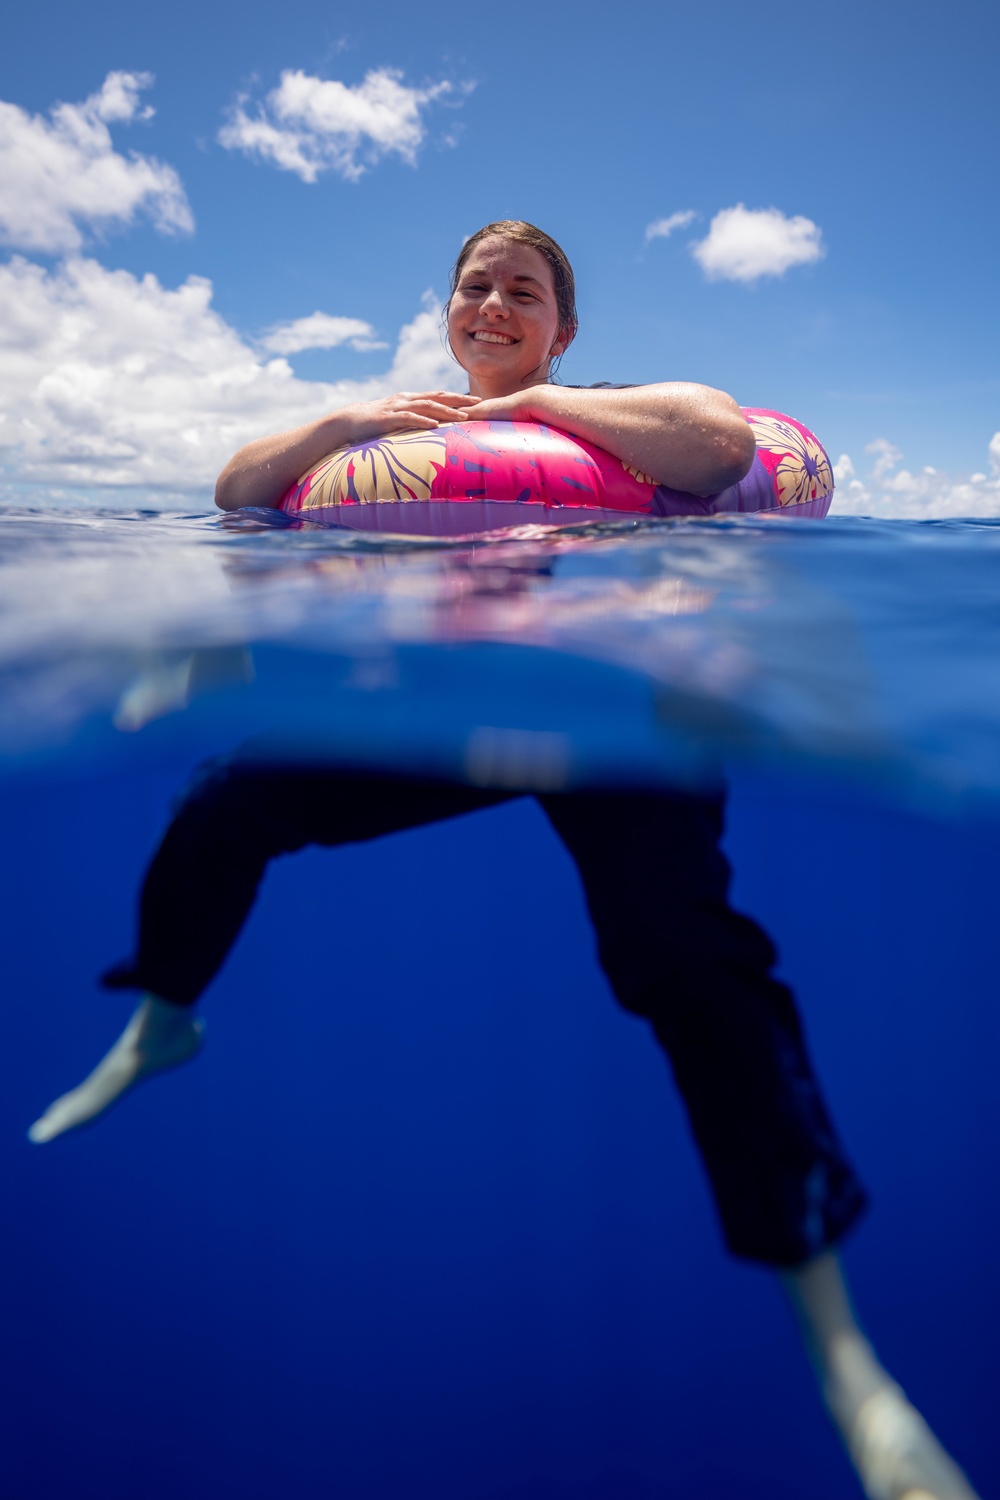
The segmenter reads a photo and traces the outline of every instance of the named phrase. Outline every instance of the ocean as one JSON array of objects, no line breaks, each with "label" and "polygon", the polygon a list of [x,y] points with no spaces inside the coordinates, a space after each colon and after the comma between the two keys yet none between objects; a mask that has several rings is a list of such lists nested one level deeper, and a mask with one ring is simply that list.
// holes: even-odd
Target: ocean
[{"label": "ocean", "polygon": [[1000,805],[1000,522],[750,518],[633,520],[442,543],[348,534],[259,512],[233,516],[20,509],[0,514],[0,786],[6,1014],[0,1132],[8,1205],[1,1248],[5,1343],[0,1492],[22,1500],[274,1499],[423,1500],[847,1500],[859,1491],[820,1405],[787,1308],[770,1274],[728,1257],[667,1065],[643,1023],[618,1010],[598,966],[576,871],[532,798],[337,852],[313,849],[274,863],[248,927],[205,1001],[206,1050],[193,1064],[140,1089],[92,1127],[40,1148],[24,1132],[48,1102],[87,1073],[124,1024],[134,1001],[96,988],[96,974],[130,951],[141,874],[195,766],[254,737],[279,759],[433,773],[484,787],[730,786],[726,848],[734,870],[733,901],[774,936],[841,1133],[873,1199],[844,1248],[861,1315],[884,1360],[985,1495],[1000,1475],[996,1430],[1000,1118],[996,846]]}]

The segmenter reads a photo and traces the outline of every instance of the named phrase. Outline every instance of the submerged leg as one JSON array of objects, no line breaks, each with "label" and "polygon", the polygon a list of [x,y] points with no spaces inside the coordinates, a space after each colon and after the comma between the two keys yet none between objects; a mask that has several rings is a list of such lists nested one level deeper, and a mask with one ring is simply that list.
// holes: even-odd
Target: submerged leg
[{"label": "submerged leg", "polygon": [[202,1045],[203,1021],[192,1016],[189,1010],[147,994],[140,1003],[121,1036],[95,1069],[78,1087],[57,1099],[29,1129],[29,1138],[35,1143],[45,1143],[100,1116],[121,1096],[145,1078],[179,1065],[193,1057]]},{"label": "submerged leg", "polygon": [[968,1482],[881,1364],[856,1323],[834,1246],[864,1209],[865,1197],[837,1137],[812,1066],[793,996],[771,973],[777,955],[763,930],[728,905],[729,868],[717,844],[722,832],[722,798],[590,793],[543,797],[543,805],[577,862],[597,935],[600,958],[620,1003],[649,1019],[670,1060],[712,1185],[724,1232],[732,1252],[778,1269],[800,1319],[826,1402],[870,1500],[976,1500]]},{"label": "submerged leg", "polygon": [[587,792],[540,798],[580,871],[603,966],[620,1005],[648,1020],[669,1058],[711,1185],[727,1243],[734,1254],[773,1266],[799,1266],[837,1241],[863,1212],[866,1196],[838,1139],[811,1063],[793,995],[773,974],[775,948],[760,927],[728,905],[729,867],[719,847],[723,824],[722,796]]},{"label": "submerged leg", "polygon": [[869,1500],[977,1500],[973,1489],[920,1415],[880,1363],[873,1348],[857,1324],[837,1254],[831,1250],[780,1276],[795,1310],[828,1410],[840,1433]]},{"label": "submerged leg", "polygon": [[103,977],[107,987],[141,990],[145,996],[116,1044],[83,1084],[55,1101],[28,1133],[33,1142],[44,1143],[97,1117],[139,1081],[193,1057],[201,1045],[202,1024],[189,1010],[222,966],[249,913],[269,860],[312,844],[330,846],[359,841],[473,811],[508,799],[512,795],[434,781],[361,775],[321,768],[269,764],[238,756],[203,767],[176,812],[145,877],[141,898],[137,955]]}]

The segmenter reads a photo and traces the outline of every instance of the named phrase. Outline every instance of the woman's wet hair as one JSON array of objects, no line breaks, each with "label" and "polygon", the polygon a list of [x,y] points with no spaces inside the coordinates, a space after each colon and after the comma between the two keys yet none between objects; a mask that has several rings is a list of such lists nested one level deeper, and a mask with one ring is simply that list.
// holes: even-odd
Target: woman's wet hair
[{"label": "woman's wet hair", "polygon": [[553,238],[537,227],[524,221],[502,220],[487,224],[466,240],[451,272],[448,301],[442,314],[446,325],[451,301],[468,258],[477,245],[486,238],[496,238],[527,245],[541,253],[549,265],[552,272],[560,334],[568,333],[571,339],[579,328],[575,297],[575,278],[570,262],[562,248]]}]

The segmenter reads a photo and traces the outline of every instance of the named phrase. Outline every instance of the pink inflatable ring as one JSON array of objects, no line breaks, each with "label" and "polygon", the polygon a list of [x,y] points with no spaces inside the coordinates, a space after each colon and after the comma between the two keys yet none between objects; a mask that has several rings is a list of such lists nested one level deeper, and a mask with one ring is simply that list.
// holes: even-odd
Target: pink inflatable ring
[{"label": "pink inflatable ring", "polygon": [[590,443],[562,431],[533,423],[504,421],[455,423],[424,432],[398,433],[333,452],[308,471],[284,496],[280,507],[289,516],[355,529],[430,536],[454,536],[524,524],[571,524],[599,518],[777,512],[790,516],[821,518],[829,511],[834,485],[829,457],[815,436],[795,419],[770,410],[743,408],[758,443],[754,462],[745,479],[716,495],[704,498],[670,489]]}]

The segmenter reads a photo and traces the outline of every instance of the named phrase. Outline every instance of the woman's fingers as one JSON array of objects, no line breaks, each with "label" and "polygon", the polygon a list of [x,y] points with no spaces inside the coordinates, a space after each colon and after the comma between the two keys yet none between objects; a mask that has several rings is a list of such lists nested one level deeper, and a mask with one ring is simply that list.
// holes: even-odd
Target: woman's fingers
[{"label": "woman's fingers", "polygon": [[389,399],[391,404],[398,404],[410,410],[427,406],[442,407],[452,411],[459,411],[471,408],[477,404],[479,399],[467,394],[439,391],[429,392],[402,392]]},{"label": "woman's fingers", "polygon": [[382,430],[383,434],[399,431],[411,430],[415,428],[435,428],[441,425],[437,418],[410,411],[394,412]]},{"label": "woman's fingers", "polygon": [[477,398],[456,396],[449,393],[423,393],[404,398],[404,393],[388,402],[383,421],[393,425],[409,421],[416,417],[433,419],[433,425],[461,421],[472,415],[477,404]]},{"label": "woman's fingers", "polygon": [[400,393],[410,400],[432,400],[455,406],[468,405],[473,405],[480,399],[467,393],[459,393],[444,391],[426,391],[424,392]]},{"label": "woman's fingers", "polygon": [[350,409],[354,417],[352,441],[356,443],[395,431],[433,429],[442,424],[465,420],[478,404],[478,399],[467,394],[443,391],[429,392],[398,392],[391,396]]},{"label": "woman's fingers", "polygon": [[472,412],[469,408],[455,408],[440,402],[427,399],[412,403],[408,409],[412,411],[418,411],[423,414],[430,415],[443,422],[453,422],[457,420],[462,420]]},{"label": "woman's fingers", "polygon": [[411,429],[415,427],[434,428],[467,420],[474,414],[463,411],[459,412],[446,407],[434,406],[432,415],[425,406],[421,411],[414,410],[398,411],[392,413],[381,430],[383,433]]}]

